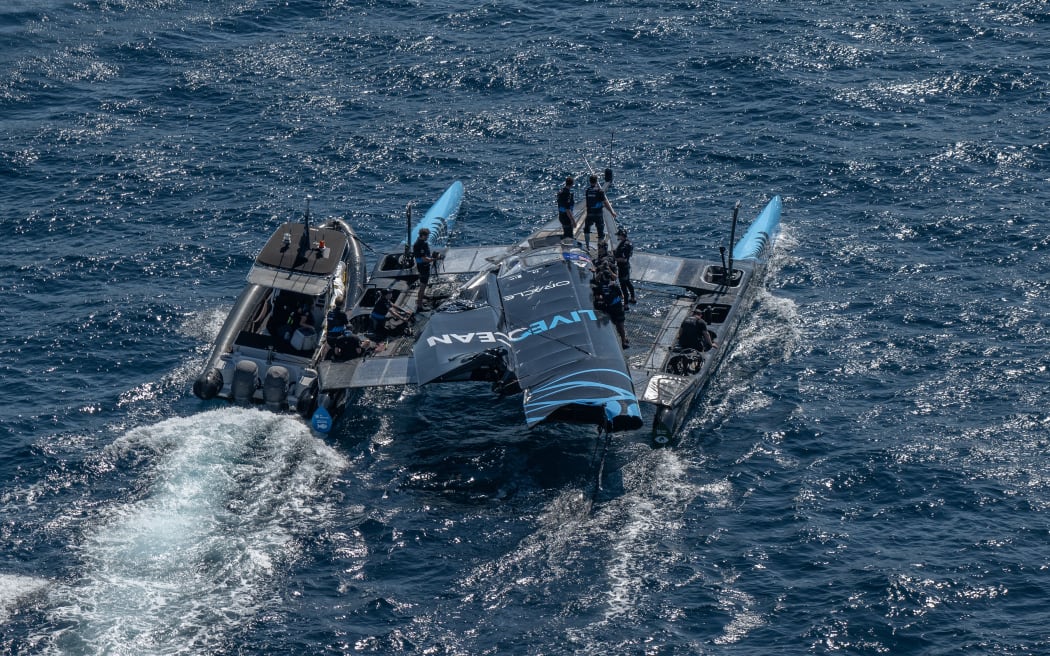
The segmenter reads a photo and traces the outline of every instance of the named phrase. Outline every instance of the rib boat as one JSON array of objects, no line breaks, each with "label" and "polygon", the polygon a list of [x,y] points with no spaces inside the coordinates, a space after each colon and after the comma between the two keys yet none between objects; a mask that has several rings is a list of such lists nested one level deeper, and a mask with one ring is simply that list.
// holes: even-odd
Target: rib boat
[{"label": "rib boat", "polygon": [[[193,385],[193,393],[203,400],[219,398],[242,404],[258,404],[274,411],[293,411],[309,419],[316,409],[319,389],[318,366],[328,350],[323,335],[327,318],[353,306],[362,294],[366,273],[364,254],[352,228],[342,220],[334,219],[323,225],[311,226],[309,205],[301,222],[286,222],[276,229],[257,256],[248,274],[247,283],[225,321],[205,366]],[[329,393],[327,400],[333,412],[340,411],[345,403],[345,394]]]}]

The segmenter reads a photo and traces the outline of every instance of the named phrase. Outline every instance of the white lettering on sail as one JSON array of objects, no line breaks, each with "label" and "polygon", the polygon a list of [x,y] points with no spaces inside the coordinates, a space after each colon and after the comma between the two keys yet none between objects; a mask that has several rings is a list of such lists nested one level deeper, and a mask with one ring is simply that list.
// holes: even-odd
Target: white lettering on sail
[{"label": "white lettering on sail", "polygon": [[532,335],[537,335],[553,329],[560,325],[569,325],[585,321],[597,321],[597,316],[593,310],[585,309],[571,312],[567,315],[555,315],[547,320],[539,320],[532,323],[527,328],[518,328],[506,333],[488,331],[459,334],[450,334],[432,335],[427,337],[427,346],[432,347],[440,345],[451,345],[455,342],[466,344],[474,342],[487,343],[502,343],[508,345],[521,341]]}]

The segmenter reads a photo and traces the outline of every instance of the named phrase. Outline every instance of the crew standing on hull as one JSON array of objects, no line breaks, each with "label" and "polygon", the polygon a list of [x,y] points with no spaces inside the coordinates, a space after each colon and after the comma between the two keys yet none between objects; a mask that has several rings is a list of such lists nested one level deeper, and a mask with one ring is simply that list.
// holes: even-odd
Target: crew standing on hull
[{"label": "crew standing on hull", "polygon": [[575,219],[573,211],[575,200],[573,189],[574,180],[570,175],[566,179],[563,187],[558,194],[557,198],[558,212],[558,217],[563,229],[562,239],[570,239],[574,237]]},{"label": "crew standing on hull", "polygon": [[621,340],[622,348],[626,349],[630,346],[625,327],[625,306],[619,284],[614,274],[610,271],[600,273],[600,291],[602,303],[602,308],[610,318]]},{"label": "crew standing on hull", "polygon": [[424,227],[419,230],[418,237],[413,246],[413,255],[419,277],[419,287],[416,306],[416,312],[420,312],[424,311],[423,300],[426,288],[429,282],[431,270],[431,264],[436,258],[432,256],[428,240],[430,232],[429,229]]},{"label": "crew standing on hull", "polygon": [[585,245],[589,251],[589,235],[591,226],[596,225],[597,239],[599,243],[605,240],[605,224],[602,210],[607,208],[614,219],[617,215],[608,200],[604,191],[599,185],[597,175],[591,175],[589,179],[589,185],[585,191],[586,215],[584,229]]},{"label": "crew standing on hull", "polygon": [[633,254],[633,246],[628,238],[627,230],[621,226],[618,228],[616,233],[619,239],[618,244],[614,251],[614,255],[617,266],[619,283],[621,287],[623,298],[628,299],[631,304],[637,303],[636,294],[633,284],[630,280],[630,259]]}]

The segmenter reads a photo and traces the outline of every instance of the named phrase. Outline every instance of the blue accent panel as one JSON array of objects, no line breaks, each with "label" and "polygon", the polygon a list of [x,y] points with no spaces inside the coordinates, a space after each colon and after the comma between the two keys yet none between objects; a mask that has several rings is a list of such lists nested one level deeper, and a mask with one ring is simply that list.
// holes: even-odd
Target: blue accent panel
[{"label": "blue accent panel", "polygon": [[767,249],[771,248],[778,234],[782,204],[780,197],[776,195],[767,205],[750,226],[747,231],[737,242],[732,254],[734,260],[755,259],[768,254]]},{"label": "blue accent panel", "polygon": [[[629,408],[633,406],[637,409],[637,398],[631,388],[630,378],[625,372],[604,368],[577,371],[549,382],[528,392],[524,406],[527,424],[531,426],[541,421],[560,408],[571,405],[592,406],[604,407],[609,421],[622,414],[621,402],[627,402]],[[618,386],[608,382],[602,383],[595,379],[608,376],[623,378],[627,386]]]}]

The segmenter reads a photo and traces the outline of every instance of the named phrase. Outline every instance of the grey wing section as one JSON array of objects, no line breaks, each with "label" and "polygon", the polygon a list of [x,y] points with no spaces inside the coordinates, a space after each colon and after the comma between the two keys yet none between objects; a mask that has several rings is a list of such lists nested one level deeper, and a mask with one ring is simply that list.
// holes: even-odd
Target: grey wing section
[{"label": "grey wing section", "polygon": [[706,289],[715,286],[715,280],[709,269],[714,266],[720,267],[720,263],[645,253],[636,253],[631,259],[631,278],[635,280],[694,289]]},{"label": "grey wing section", "polygon": [[317,367],[321,390],[325,391],[342,389],[413,384],[417,382],[415,364],[412,357],[385,357],[357,359],[346,362],[323,362]]},{"label": "grey wing section", "polygon": [[413,354],[418,384],[459,381],[475,379],[475,372],[495,366],[505,348],[506,336],[498,332],[499,314],[493,307],[486,305],[472,309],[458,312],[441,312],[435,313],[414,345]]},{"label": "grey wing section", "polygon": [[438,265],[437,272],[444,274],[467,274],[474,273],[497,266],[493,263],[506,255],[509,250],[509,246],[485,246],[483,247],[459,248],[444,249],[440,252],[443,256]]}]

